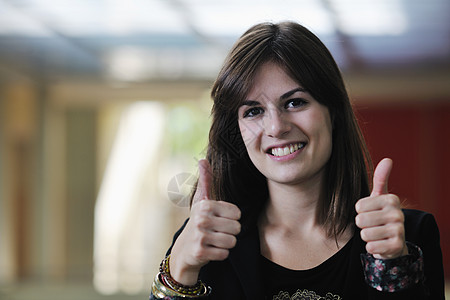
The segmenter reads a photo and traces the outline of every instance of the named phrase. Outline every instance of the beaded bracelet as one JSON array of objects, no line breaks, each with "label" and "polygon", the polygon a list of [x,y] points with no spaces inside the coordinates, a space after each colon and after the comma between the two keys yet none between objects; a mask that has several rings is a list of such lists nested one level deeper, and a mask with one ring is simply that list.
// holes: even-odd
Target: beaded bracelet
[{"label": "beaded bracelet", "polygon": [[195,298],[200,298],[205,297],[209,295],[211,290],[209,287],[205,286],[201,280],[198,280],[196,284],[192,286],[187,286],[177,282],[170,274],[169,264],[170,256],[169,254],[161,263],[159,271],[160,271],[156,276],[152,285],[152,294],[159,299],[164,299],[168,297]]},{"label": "beaded bracelet", "polygon": [[184,285],[176,281],[170,274],[169,264],[170,258],[170,253],[162,262],[160,266],[160,272],[162,276],[163,282],[167,284],[170,288],[180,293],[188,295],[195,295],[197,296],[202,292],[204,285],[201,280],[198,280],[196,284],[191,286]]}]

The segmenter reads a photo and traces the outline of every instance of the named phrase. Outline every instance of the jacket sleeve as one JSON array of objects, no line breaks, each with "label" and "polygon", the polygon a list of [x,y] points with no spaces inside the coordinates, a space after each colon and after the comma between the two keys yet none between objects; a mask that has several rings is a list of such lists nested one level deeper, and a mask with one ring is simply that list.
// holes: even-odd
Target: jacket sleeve
[{"label": "jacket sleeve", "polygon": [[443,266],[442,259],[442,254],[440,246],[440,242],[439,231],[435,219],[431,214],[412,210],[404,210],[405,218],[405,229],[407,242],[417,246],[422,252],[423,266],[423,268],[416,271],[422,274],[412,274],[412,276],[420,279],[408,284],[408,286],[395,292],[384,291],[380,291],[374,288],[369,287],[369,299],[401,299],[438,300],[445,299]]},{"label": "jacket sleeve", "polygon": [[188,221],[189,221],[189,218],[187,218],[182,225],[174,235],[171,246],[169,248],[166,253],[166,256],[170,254],[173,247],[175,243],[175,242],[186,226]]},{"label": "jacket sleeve", "polygon": [[[442,256],[442,253],[440,245],[440,237],[439,230],[433,215],[427,213],[423,213],[417,226],[417,234],[410,235],[406,231],[406,238],[421,248],[423,252],[424,260],[424,274],[423,287],[427,296],[425,299],[445,299],[444,276]],[[407,213],[405,213],[406,221],[409,222]],[[409,224],[406,224],[406,228],[408,229]]]}]

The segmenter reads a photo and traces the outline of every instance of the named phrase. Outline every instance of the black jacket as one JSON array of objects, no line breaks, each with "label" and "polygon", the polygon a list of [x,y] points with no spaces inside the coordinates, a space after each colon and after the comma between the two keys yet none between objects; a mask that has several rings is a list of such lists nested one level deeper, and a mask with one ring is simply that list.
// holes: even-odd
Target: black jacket
[{"label": "black jacket", "polygon": [[[351,247],[351,253],[348,260],[349,270],[345,279],[344,290],[342,296],[343,300],[382,299],[428,299],[437,300],[444,299],[444,281],[442,257],[439,240],[439,232],[434,218],[431,214],[416,210],[404,209],[405,221],[406,240],[418,246],[422,249],[424,257],[424,268],[425,278],[424,282],[399,292],[394,293],[380,292],[368,286],[365,281],[360,257],[360,253],[366,253],[365,244],[361,239],[358,231],[356,231]],[[212,287],[212,293],[210,299],[264,299],[262,284],[262,275],[260,269],[260,241],[255,221],[251,226],[244,226],[236,245],[230,252],[229,257],[223,261],[213,261],[203,267],[200,273],[200,279],[206,284]],[[174,241],[182,231],[183,227],[175,234]]]}]

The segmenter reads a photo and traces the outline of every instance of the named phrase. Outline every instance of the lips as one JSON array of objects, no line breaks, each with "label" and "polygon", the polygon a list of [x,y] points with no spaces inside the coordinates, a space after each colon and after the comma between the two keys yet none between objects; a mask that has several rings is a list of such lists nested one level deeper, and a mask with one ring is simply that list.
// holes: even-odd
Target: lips
[{"label": "lips", "polygon": [[288,155],[293,153],[305,147],[307,143],[303,142],[297,142],[299,143],[294,143],[285,145],[281,147],[274,147],[267,149],[267,153],[273,156],[279,157]]}]

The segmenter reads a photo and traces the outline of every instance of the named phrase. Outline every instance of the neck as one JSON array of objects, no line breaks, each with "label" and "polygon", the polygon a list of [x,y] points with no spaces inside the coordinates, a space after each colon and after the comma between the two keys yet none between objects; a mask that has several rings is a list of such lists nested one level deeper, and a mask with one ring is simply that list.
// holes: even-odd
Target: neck
[{"label": "neck", "polygon": [[271,226],[275,226],[281,229],[283,228],[288,231],[307,230],[321,226],[318,217],[318,209],[321,197],[323,197],[322,180],[306,185],[286,185],[270,181],[268,182],[269,194],[269,200],[264,212],[266,221]]}]

